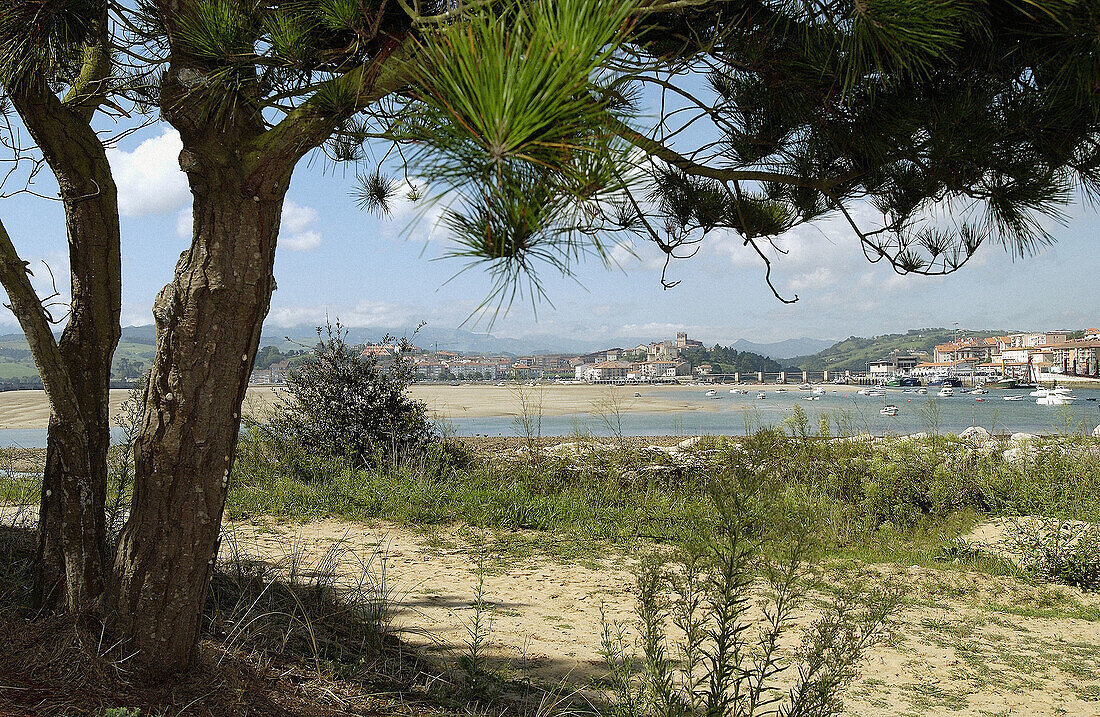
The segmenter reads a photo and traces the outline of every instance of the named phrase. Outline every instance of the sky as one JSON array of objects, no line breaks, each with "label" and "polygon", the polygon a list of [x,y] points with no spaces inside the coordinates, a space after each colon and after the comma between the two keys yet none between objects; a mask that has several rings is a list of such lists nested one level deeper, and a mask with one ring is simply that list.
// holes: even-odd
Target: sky
[{"label": "sky", "polygon": [[[999,246],[984,246],[967,266],[949,277],[897,276],[889,266],[869,264],[849,227],[835,218],[796,228],[777,242],[786,254],[774,254],[773,282],[785,296],[799,295],[797,304],[781,304],[765,284],[763,263],[732,234],[710,234],[692,259],[672,263],[668,277],[681,283],[666,291],[660,281],[663,254],[653,245],[617,246],[612,253],[617,265],[609,268],[594,260],[578,266],[574,278],[557,277],[548,267],[541,275],[550,302],[517,301],[492,327],[493,335],[514,338],[548,335],[589,340],[635,337],[668,338],[683,330],[706,343],[728,343],[740,338],[763,343],[798,337],[838,339],[954,324],[973,329],[1087,328],[1100,324],[1100,219],[1094,209],[1079,203],[1070,208],[1066,223],[1051,227],[1058,243],[1029,258],[1014,258]],[[489,293],[490,281],[485,270],[446,256],[449,249],[445,233],[409,204],[398,204],[391,218],[381,219],[357,208],[351,192],[355,184],[354,168],[333,169],[316,156],[296,169],[284,213],[275,270],[277,284],[267,329],[322,323],[327,315],[349,326],[404,327],[424,321],[435,327],[487,331],[488,323],[470,316]],[[178,167],[179,137],[166,124],[156,124],[125,139],[109,156],[119,186],[124,274],[123,326],[152,324],[150,308],[157,291],[170,280],[176,261],[189,242],[189,191]],[[62,209],[57,202],[23,194],[0,199],[0,218],[33,270],[47,261],[65,292],[66,252]],[[42,174],[33,187],[40,194],[56,194],[51,178]],[[15,318],[6,310],[0,311],[0,332],[17,331]],[[51,293],[47,272],[35,271],[41,295]]]}]

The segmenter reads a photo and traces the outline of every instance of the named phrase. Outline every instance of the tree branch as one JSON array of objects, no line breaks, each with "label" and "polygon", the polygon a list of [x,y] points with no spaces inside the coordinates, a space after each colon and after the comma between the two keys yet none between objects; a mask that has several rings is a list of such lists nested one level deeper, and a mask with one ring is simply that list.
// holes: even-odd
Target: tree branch
[{"label": "tree branch", "polygon": [[76,399],[75,393],[45,311],[29,279],[29,272],[25,263],[18,254],[2,222],[0,222],[0,281],[7,293],[11,302],[9,307],[15,315],[28,341],[32,355],[38,368],[51,408],[60,419],[76,427],[83,423]]},{"label": "tree branch", "polygon": [[[411,33],[401,38],[394,38],[370,62],[323,83],[311,98],[285,116],[281,121],[258,138],[249,157],[252,166],[257,167],[281,158],[290,161],[290,166],[311,150],[321,145],[338,123],[400,89],[412,79],[408,69],[414,60],[417,42]],[[336,116],[318,105],[317,93],[345,90],[354,98],[343,116]]]},{"label": "tree branch", "polygon": [[612,119],[617,134],[650,156],[656,157],[690,175],[708,178],[724,182],[731,181],[748,181],[771,182],[814,189],[824,192],[837,185],[850,181],[858,176],[840,177],[827,180],[816,180],[782,173],[759,170],[747,170],[727,168],[718,168],[694,162],[661,143],[632,129],[625,124]]}]

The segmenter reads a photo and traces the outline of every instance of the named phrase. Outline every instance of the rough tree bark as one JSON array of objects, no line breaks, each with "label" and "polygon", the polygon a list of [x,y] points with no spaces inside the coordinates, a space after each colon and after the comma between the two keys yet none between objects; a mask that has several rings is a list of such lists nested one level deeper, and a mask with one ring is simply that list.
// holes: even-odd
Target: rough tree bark
[{"label": "rough tree bark", "polygon": [[228,478],[236,449],[240,411],[274,284],[272,272],[283,199],[289,183],[289,173],[249,169],[239,153],[261,129],[254,117],[239,127],[218,131],[182,119],[178,124],[184,144],[180,164],[187,173],[194,198],[193,244],[179,259],[173,281],[160,292],[154,306],[158,347],[146,393],[143,423],[135,448],[135,486],[131,514],[122,532],[110,595],[111,613],[117,630],[148,674],[160,674],[184,668],[191,664],[198,641],[202,611],[216,556]]},{"label": "rough tree bark", "polygon": [[[70,612],[83,613],[98,610],[105,579],[106,536],[104,527],[108,447],[110,443],[109,390],[111,363],[120,337],[121,287],[120,242],[116,189],[103,145],[89,124],[94,107],[77,99],[69,106],[42,85],[30,83],[9,93],[13,104],[56,178],[65,208],[70,270],[71,298],[69,317],[57,347],[58,365],[37,361],[44,385],[52,385],[46,461],[41,499],[35,597],[41,608],[62,606]],[[36,339],[27,331],[31,343],[53,343],[53,336],[39,331]],[[60,402],[73,405],[75,415],[60,408]],[[41,305],[25,309],[41,313]]]},{"label": "rough tree bark", "polygon": [[[242,403],[275,283],[272,272],[283,203],[296,162],[327,138],[340,119],[305,102],[277,127],[268,130],[253,102],[235,101],[233,111],[219,112],[225,101],[218,86],[204,83],[206,67],[182,53],[175,54],[161,89],[161,115],[181,132],[180,167],[186,172],[193,197],[193,239],[179,260],[173,281],[160,292],[154,306],[158,346],[144,401],[143,424],[135,446],[135,482],[131,513],[123,529],[108,590],[108,610],[114,633],[135,656],[133,663],[150,678],[188,668],[196,656],[202,612],[216,558],[227,484],[234,458]],[[336,81],[347,83],[366,106],[404,82],[390,49],[370,68],[357,68]]]}]

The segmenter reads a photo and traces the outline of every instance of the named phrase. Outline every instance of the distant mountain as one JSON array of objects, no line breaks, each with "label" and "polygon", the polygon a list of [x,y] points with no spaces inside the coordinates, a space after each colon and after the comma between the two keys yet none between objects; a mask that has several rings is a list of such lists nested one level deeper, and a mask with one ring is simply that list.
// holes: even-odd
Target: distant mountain
[{"label": "distant mountain", "polygon": [[[871,361],[884,359],[894,350],[907,354],[925,355],[930,358],[936,345],[954,340],[955,333],[953,329],[941,328],[912,329],[903,334],[889,334],[866,338],[852,336],[812,355],[793,357],[789,361],[803,370],[812,371],[867,371]],[[959,330],[959,336],[979,338],[1003,335],[1012,331],[972,330]]]},{"label": "distant mountain", "polygon": [[[549,335],[528,337],[517,339],[461,329],[440,328],[426,325],[414,334],[415,326],[397,327],[348,327],[348,340],[352,343],[364,343],[375,342],[388,335],[399,338],[407,338],[412,344],[428,350],[437,349],[468,353],[507,354],[517,355],[539,353],[577,352],[581,353],[620,345],[625,346],[621,341],[608,341],[592,342]],[[266,327],[261,337],[261,346],[274,345],[284,351],[293,348],[300,348],[302,344],[311,345],[317,340],[316,326],[306,324],[292,327]]]},{"label": "distant mountain", "polygon": [[808,355],[821,351],[833,345],[833,341],[803,337],[771,343],[756,343],[742,338],[730,344],[729,348],[754,353],[778,360]]}]

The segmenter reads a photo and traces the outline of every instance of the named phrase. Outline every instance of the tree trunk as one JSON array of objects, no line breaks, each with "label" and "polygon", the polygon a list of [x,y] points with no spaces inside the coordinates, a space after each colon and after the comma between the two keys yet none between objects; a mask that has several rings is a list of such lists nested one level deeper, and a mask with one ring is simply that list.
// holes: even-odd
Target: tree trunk
[{"label": "tree trunk", "polygon": [[[83,420],[81,425],[71,425],[52,412],[47,435],[47,455],[40,512],[38,560],[34,592],[40,607],[63,605],[71,612],[95,611],[104,586],[107,540],[105,532],[105,508],[107,477],[107,455],[110,443],[109,398],[111,364],[120,336],[121,283],[118,249],[118,226],[113,193],[109,199],[88,200],[67,212],[73,292],[70,318],[58,344]],[[68,460],[61,459],[67,449],[70,453]]]},{"label": "tree trunk", "polygon": [[[105,532],[104,517],[109,443],[109,387],[112,358],[120,336],[121,290],[120,236],[116,188],[102,143],[92,129],[87,111],[70,109],[46,88],[31,84],[11,94],[12,102],[56,177],[65,209],[71,288],[69,318],[57,347],[60,363],[37,362],[52,405],[47,440],[47,457],[40,510],[38,556],[34,594],[41,607],[64,606],[68,611],[81,613],[98,609],[104,585]],[[71,413],[60,411],[61,392]],[[52,341],[52,335],[37,340]]]},{"label": "tree trunk", "polygon": [[[274,283],[272,273],[282,202],[289,179],[253,183],[235,166],[211,168],[216,158],[188,171],[195,203],[193,244],[180,258],[173,281],[160,292],[153,308],[157,331],[157,352],[146,394],[142,428],[135,446],[135,481],[133,505],[118,548],[110,597],[115,630],[147,675],[165,674],[188,667],[196,654],[202,611],[217,554],[227,484],[235,452],[242,404]],[[185,149],[180,162],[188,168],[189,151]],[[272,190],[261,197],[260,185]]]}]

